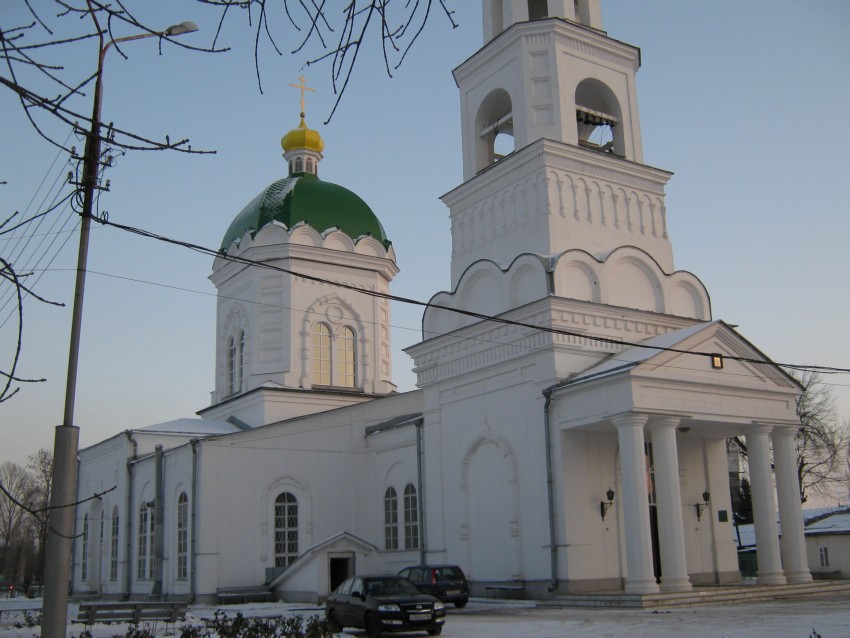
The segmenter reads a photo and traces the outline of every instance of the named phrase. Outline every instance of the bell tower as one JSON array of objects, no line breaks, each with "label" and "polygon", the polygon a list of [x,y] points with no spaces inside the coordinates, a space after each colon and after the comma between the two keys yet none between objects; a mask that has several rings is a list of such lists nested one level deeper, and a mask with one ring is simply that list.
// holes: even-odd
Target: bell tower
[{"label": "bell tower", "polygon": [[491,260],[504,269],[522,252],[554,257],[568,250],[580,249],[601,260],[618,247],[632,246],[646,253],[668,274],[674,270],[671,246],[667,235],[664,187],[671,173],[644,165],[635,77],[640,64],[640,49],[608,37],[602,29],[599,0],[483,0],[483,24],[484,46],[453,72],[460,92],[464,183],[442,198],[450,209],[453,243],[452,288],[471,264],[482,259]]}]

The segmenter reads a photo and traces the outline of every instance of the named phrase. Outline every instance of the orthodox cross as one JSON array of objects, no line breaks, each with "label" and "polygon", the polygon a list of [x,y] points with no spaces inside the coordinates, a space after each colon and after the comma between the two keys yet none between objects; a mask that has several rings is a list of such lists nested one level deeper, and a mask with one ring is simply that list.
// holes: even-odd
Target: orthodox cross
[{"label": "orthodox cross", "polygon": [[301,117],[305,117],[305,91],[315,92],[316,90],[312,88],[306,87],[306,81],[303,75],[298,78],[299,80],[299,84],[295,84],[291,83],[288,85],[294,88],[300,89],[301,93],[301,100],[300,105],[301,109]]}]

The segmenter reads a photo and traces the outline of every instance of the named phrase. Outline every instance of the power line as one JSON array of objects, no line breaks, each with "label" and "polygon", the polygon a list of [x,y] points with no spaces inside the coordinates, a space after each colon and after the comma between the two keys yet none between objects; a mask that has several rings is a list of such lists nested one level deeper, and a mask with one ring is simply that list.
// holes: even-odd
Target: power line
[{"label": "power line", "polygon": [[[200,253],[249,266],[264,268],[308,280],[349,290],[361,294],[412,305],[443,310],[482,320],[565,336],[570,336],[593,341],[627,347],[633,347],[710,358],[716,354],[628,341],[601,336],[575,332],[553,327],[536,325],[464,309],[449,307],[373,290],[363,289],[353,285],[329,280],[316,276],[291,270],[265,262],[261,262],[234,255],[189,242],[175,239],[135,227],[121,224],[105,219],[96,219],[99,223],[148,238],[183,247]],[[810,371],[825,374],[850,373],[850,368],[775,362],[769,360],[723,354],[724,359],[750,364],[778,366],[799,371]]]}]

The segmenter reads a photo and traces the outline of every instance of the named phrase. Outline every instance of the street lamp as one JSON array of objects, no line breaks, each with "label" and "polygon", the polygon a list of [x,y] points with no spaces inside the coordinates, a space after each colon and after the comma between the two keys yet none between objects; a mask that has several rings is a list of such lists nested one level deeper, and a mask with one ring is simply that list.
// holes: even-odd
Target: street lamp
[{"label": "street lamp", "polygon": [[100,137],[103,70],[105,54],[113,44],[153,37],[170,37],[198,31],[197,25],[188,21],[169,27],[161,32],[152,32],[112,39],[104,43],[104,33],[98,26],[100,41],[98,63],[95,79],[91,125],[86,137],[81,181],[79,185],[83,191],[83,205],[81,215],[80,238],[71,331],[63,424],[55,428],[54,458],[45,568],[45,588],[43,606],[42,638],[65,638],[67,629],[67,612],[71,566],[71,545],[74,528],[74,504],[76,496],[76,479],[79,427],[73,426],[81,325],[89,238],[95,192],[98,188],[98,179],[101,145]]}]

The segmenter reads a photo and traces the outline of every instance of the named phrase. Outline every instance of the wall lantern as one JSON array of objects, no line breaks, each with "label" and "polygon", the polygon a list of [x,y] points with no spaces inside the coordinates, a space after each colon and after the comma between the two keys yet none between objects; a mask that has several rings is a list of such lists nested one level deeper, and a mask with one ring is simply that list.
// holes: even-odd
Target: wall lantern
[{"label": "wall lantern", "polygon": [[600,507],[601,517],[603,521],[609,508],[613,505],[613,499],[615,494],[613,490],[609,487],[606,494],[607,501],[600,501]]},{"label": "wall lantern", "polygon": [[701,520],[701,516],[704,510],[708,507],[710,498],[710,492],[706,489],[702,494],[703,503],[696,503],[695,505],[698,521]]},{"label": "wall lantern", "polygon": [[722,369],[724,366],[723,355],[719,353],[713,353],[710,355],[711,359],[711,365],[713,369]]}]

